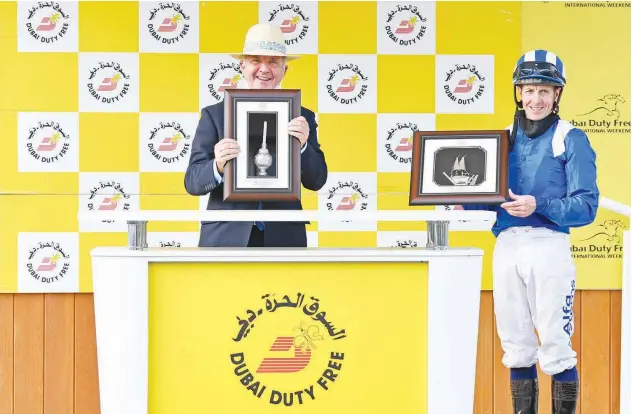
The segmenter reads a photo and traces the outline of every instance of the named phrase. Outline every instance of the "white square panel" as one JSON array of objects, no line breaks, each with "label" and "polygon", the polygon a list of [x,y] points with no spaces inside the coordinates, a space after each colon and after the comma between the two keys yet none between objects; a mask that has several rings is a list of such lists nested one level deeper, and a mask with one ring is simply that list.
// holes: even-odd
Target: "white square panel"
[{"label": "white square panel", "polygon": [[376,231],[378,221],[352,220],[353,212],[372,211],[377,210],[377,180],[376,173],[368,172],[333,172],[328,174],[326,185],[318,192],[318,208],[322,211],[349,212],[350,221],[318,221],[318,231]]},{"label": "white square panel", "polygon": [[166,2],[156,2],[140,1],[139,6],[139,52],[172,53],[197,53],[199,49],[199,5],[197,1]]},{"label": "white square panel", "polygon": [[435,54],[436,48],[436,3],[431,1],[401,3],[389,1],[380,1],[377,5],[377,13],[378,53],[381,54],[420,55]]},{"label": "white square panel", "polygon": [[227,88],[242,88],[246,86],[238,61],[227,54],[207,54],[199,54],[199,99],[200,109],[223,101],[224,97],[224,90]]},{"label": "white square panel", "polygon": [[99,53],[90,52],[79,54],[79,112],[139,112],[139,61],[137,53]]},{"label": "white square panel", "polygon": [[18,52],[78,52],[78,2],[30,1],[20,1],[16,2],[18,7],[17,18],[17,44]]},{"label": "white square panel", "polygon": [[435,114],[409,114],[405,113],[397,114],[390,114],[378,113],[377,118],[377,164],[378,172],[410,172],[412,167],[412,157],[413,137],[414,131],[431,131],[435,130]]},{"label": "white square panel", "polygon": [[[133,211],[139,210],[139,174],[128,172],[80,172],[79,177],[79,211],[84,212],[88,211],[92,212]],[[79,224],[81,232],[127,232],[127,223],[123,221],[81,221]]]},{"label": "white square panel", "polygon": [[186,172],[190,156],[192,143],[200,115],[196,113],[140,113],[139,136],[140,172]]},{"label": "white square panel", "polygon": [[436,55],[435,92],[435,112],[443,114],[494,114],[494,55]]},{"label": "white square panel", "polygon": [[78,172],[79,137],[78,132],[78,113],[57,113],[19,112],[18,117],[18,172]]},{"label": "white square panel", "polygon": [[344,55],[319,55],[318,70],[318,113],[375,113],[377,109],[377,55],[352,55],[346,54]]},{"label": "white square panel", "polygon": [[18,236],[18,253],[17,257],[18,279],[18,292],[22,293],[35,292],[79,292],[79,248],[78,233],[74,232],[48,233],[28,233],[20,232]]},{"label": "white square panel", "polygon": [[259,4],[259,19],[260,23],[274,25],[280,27],[284,37],[287,50],[287,54],[318,54],[318,2],[296,1],[298,2],[283,2],[261,1]]}]

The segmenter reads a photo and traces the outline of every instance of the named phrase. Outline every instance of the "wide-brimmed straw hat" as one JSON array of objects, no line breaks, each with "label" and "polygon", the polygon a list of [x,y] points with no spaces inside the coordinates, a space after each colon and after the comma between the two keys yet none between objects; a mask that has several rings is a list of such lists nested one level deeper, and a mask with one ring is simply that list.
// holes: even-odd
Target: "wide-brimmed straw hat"
[{"label": "wide-brimmed straw hat", "polygon": [[243,50],[241,53],[230,54],[233,58],[241,60],[245,55],[258,56],[278,56],[285,57],[288,61],[296,59],[300,56],[296,55],[290,55],[286,54],[286,46],[282,32],[280,28],[275,26],[264,24],[256,24],[249,29],[246,35]]}]

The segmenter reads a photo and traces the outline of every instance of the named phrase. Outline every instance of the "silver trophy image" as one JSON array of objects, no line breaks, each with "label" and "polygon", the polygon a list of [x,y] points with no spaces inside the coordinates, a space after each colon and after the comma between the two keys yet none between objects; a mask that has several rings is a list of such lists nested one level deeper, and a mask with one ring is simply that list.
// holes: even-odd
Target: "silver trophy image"
[{"label": "silver trophy image", "polygon": [[264,121],[263,130],[263,138],[262,145],[254,159],[255,166],[258,168],[258,176],[267,176],[266,170],[271,166],[272,162],[272,157],[267,149],[266,143],[267,127],[267,121]]}]

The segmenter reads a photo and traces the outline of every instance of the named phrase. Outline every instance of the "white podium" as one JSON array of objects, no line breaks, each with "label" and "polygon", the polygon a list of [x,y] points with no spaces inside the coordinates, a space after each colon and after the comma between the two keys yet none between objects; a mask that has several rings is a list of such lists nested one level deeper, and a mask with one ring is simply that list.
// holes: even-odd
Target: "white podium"
[{"label": "white podium", "polygon": [[[325,262],[344,271],[344,266],[397,266],[403,263],[420,264],[419,278],[427,278],[427,288],[424,313],[427,317],[426,371],[418,374],[427,376],[427,389],[419,391],[427,395],[426,405],[417,412],[432,414],[460,414],[473,412],[483,255],[483,250],[475,248],[452,248],[444,246],[438,248],[327,249],[323,248],[288,249],[234,249],[176,248],[152,249],[133,247],[98,247],[91,252],[93,279],[101,414],[149,414],[149,306],[150,267],[156,264],[196,264],[207,267],[264,263],[291,263],[295,268],[317,266]],[[140,217],[127,216],[123,218],[136,223]],[[82,219],[106,219],[103,214]],[[192,220],[191,216],[182,215],[181,221]],[[122,219],[119,214],[108,218]],[[395,375],[390,380],[396,382],[399,376]],[[483,218],[489,219],[491,215],[483,213]],[[386,272],[385,279],[394,277]],[[404,215],[401,220],[411,220]],[[293,407],[300,412],[302,407]]]}]

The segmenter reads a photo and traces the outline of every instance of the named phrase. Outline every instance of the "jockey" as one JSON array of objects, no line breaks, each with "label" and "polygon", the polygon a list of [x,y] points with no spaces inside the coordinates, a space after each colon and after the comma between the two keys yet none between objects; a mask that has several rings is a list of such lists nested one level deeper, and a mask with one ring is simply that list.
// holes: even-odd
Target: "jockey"
[{"label": "jockey", "polygon": [[508,181],[510,200],[500,205],[462,205],[463,210],[493,210],[498,214],[492,232],[497,237],[493,255],[493,276],[494,304],[498,333],[504,353],[502,363],[509,368],[514,414],[536,414],[538,406],[538,386],[536,365],[538,361],[543,373],[552,376],[552,414],[575,414],[579,388],[576,353],[573,349],[571,339],[574,330],[573,301],[576,287],[574,262],[571,253],[570,228],[585,226],[594,221],[598,207],[599,191],[597,186],[596,157],[585,132],[559,117],[560,99],[566,84],[565,68],[560,58],[550,51],[536,50],[523,54],[517,62],[513,75],[513,92],[516,110],[510,136]]}]

